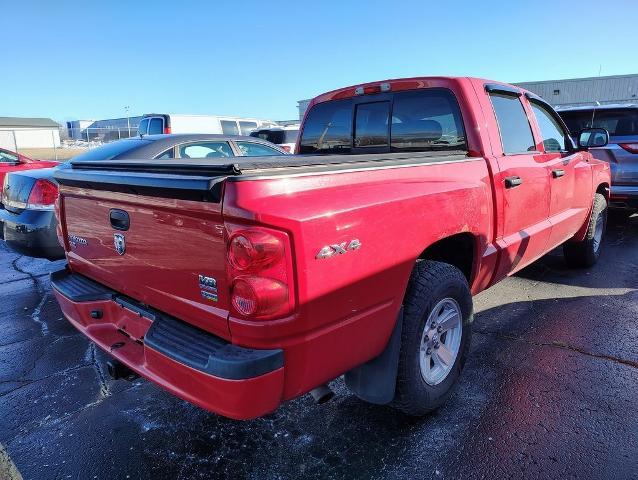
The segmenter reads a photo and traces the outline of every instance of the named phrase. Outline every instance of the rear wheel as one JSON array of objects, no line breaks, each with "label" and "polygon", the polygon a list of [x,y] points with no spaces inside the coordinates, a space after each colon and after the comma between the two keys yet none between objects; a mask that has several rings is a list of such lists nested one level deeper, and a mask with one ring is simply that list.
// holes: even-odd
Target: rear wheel
[{"label": "rear wheel", "polygon": [[404,304],[404,312],[401,347],[395,396],[392,405],[406,414],[418,416],[423,415],[437,408],[447,400],[456,385],[469,348],[471,332],[472,312],[472,299],[467,280],[458,268],[448,264],[432,261],[421,261],[416,264],[409,283]]},{"label": "rear wheel", "polygon": [[596,263],[601,253],[602,241],[606,228],[607,218],[607,202],[605,198],[602,194],[596,193],[594,198],[593,205],[589,220],[588,228],[584,240],[577,242],[566,242],[563,247],[564,258],[569,266],[578,268],[591,267]]}]

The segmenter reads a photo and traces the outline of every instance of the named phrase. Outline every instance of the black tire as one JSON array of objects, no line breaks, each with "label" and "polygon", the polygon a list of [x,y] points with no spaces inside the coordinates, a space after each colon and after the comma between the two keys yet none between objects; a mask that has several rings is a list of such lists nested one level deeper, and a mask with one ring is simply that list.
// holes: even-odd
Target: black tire
[{"label": "black tire", "polygon": [[[448,264],[434,261],[419,261],[415,266],[409,282],[404,302],[404,313],[401,343],[395,395],[392,406],[408,415],[417,416],[425,415],[441,406],[451,395],[457,383],[469,349],[473,315],[472,298],[467,280],[460,270]],[[420,362],[421,350],[421,340],[427,320],[433,309],[440,301],[447,298],[455,300],[461,312],[461,338],[457,356],[447,376],[436,385],[427,384],[421,372]]]},{"label": "black tire", "polygon": [[[596,193],[594,198],[593,205],[589,220],[588,228],[584,239],[578,242],[570,241],[563,245],[563,250],[565,261],[570,267],[579,268],[585,268],[593,266],[599,259],[602,247],[602,238],[606,229],[607,219],[607,202],[605,198],[602,194]],[[597,227],[602,229],[602,233],[600,239],[596,239],[596,235]]]}]

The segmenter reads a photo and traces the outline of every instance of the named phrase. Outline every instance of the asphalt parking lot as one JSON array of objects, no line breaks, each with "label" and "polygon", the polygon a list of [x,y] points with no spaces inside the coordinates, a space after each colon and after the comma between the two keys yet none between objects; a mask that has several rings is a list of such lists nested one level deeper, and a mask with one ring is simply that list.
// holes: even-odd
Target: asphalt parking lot
[{"label": "asphalt parking lot", "polygon": [[145,381],[111,381],[104,370],[105,357],[66,322],[49,290],[48,273],[64,264],[20,256],[0,247],[0,477],[11,461],[24,479],[93,478],[302,478],[638,478],[638,215],[630,223],[610,226],[602,259],[591,271],[568,270],[557,251],[477,297],[475,331],[469,359],[455,397],[435,414],[422,419],[408,418],[388,408],[363,404],[348,392],[340,379],[332,383],[338,396],[326,405],[315,406],[308,395],[288,403],[268,417],[241,423],[212,415],[174,397]]}]

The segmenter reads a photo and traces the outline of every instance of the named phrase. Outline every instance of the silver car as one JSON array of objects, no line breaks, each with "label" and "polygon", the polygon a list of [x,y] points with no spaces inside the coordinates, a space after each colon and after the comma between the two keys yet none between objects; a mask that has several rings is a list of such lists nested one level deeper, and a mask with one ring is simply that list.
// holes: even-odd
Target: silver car
[{"label": "silver car", "polygon": [[617,104],[609,105],[565,108],[557,110],[572,134],[577,134],[581,129],[592,127],[606,128],[610,136],[608,145],[601,148],[594,148],[590,150],[594,157],[606,161],[610,164],[612,175],[611,197],[610,207],[626,214],[630,214],[638,210],[638,104]]}]

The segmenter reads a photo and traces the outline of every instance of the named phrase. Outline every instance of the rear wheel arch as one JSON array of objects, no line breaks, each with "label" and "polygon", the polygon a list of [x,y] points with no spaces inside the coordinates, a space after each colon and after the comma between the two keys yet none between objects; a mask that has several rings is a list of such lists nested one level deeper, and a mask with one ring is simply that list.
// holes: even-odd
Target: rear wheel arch
[{"label": "rear wheel arch", "polygon": [[465,232],[445,237],[435,242],[422,251],[417,260],[431,260],[449,264],[454,266],[460,270],[466,278],[471,286],[475,273],[475,265],[477,240],[473,234],[468,232]]}]

